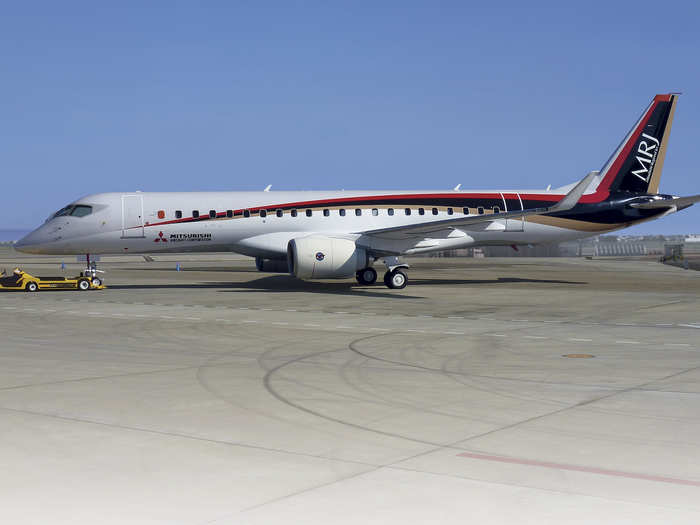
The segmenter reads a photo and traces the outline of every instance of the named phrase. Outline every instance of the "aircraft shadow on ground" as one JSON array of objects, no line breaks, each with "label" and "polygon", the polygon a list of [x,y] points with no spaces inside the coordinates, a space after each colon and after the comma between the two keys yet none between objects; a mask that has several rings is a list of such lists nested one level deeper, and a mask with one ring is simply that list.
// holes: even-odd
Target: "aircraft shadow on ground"
[{"label": "aircraft shadow on ground", "polygon": [[111,289],[131,290],[148,289],[154,290],[161,289],[174,289],[178,290],[199,289],[218,289],[222,292],[245,293],[254,293],[263,291],[280,293],[297,292],[358,296],[363,297],[378,297],[404,299],[423,299],[423,297],[403,294],[397,294],[382,285],[376,289],[350,282],[335,282],[331,283],[325,282],[303,281],[284,275],[273,275],[250,281],[205,282],[201,283],[134,284],[107,285]]},{"label": "aircraft shadow on ground", "polygon": [[588,282],[547,279],[521,278],[513,277],[499,277],[494,279],[409,279],[409,285],[469,285],[492,284],[526,283],[541,284],[557,284],[580,285],[585,285],[589,284]]},{"label": "aircraft shadow on ground", "polygon": [[[423,297],[402,293],[398,294],[378,282],[374,287],[362,286],[350,281],[338,282],[326,282],[304,281],[292,278],[286,275],[271,275],[248,281],[205,282],[199,283],[141,284],[109,285],[111,289],[133,290],[140,289],[218,289],[223,292],[248,293],[264,291],[281,293],[292,292],[301,292],[369,297],[388,297],[400,299],[422,299]],[[584,285],[589,284],[585,282],[547,279],[538,279],[506,277],[491,279],[410,279],[409,284],[409,291],[411,286],[472,285],[492,285],[516,283],[551,284]]]}]

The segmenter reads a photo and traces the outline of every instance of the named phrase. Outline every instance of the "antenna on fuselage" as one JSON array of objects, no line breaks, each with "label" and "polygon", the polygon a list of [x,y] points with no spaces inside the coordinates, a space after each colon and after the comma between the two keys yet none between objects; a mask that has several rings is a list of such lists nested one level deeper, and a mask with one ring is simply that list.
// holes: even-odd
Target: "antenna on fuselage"
[{"label": "antenna on fuselage", "polygon": [[453,189],[453,191],[460,191],[461,185],[461,183],[457,184]]},{"label": "antenna on fuselage", "polygon": [[269,192],[272,186],[270,183],[269,185],[267,185],[265,189],[262,191],[266,192]]}]

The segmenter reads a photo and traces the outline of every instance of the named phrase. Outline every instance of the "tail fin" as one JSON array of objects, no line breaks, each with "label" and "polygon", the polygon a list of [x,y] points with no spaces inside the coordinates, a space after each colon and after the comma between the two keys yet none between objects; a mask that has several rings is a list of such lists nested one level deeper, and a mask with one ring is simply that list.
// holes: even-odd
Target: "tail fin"
[{"label": "tail fin", "polygon": [[655,96],[651,103],[637,122],[601,170],[597,192],[605,191],[609,193],[624,192],[657,194],[677,98],[678,94],[660,94]]}]

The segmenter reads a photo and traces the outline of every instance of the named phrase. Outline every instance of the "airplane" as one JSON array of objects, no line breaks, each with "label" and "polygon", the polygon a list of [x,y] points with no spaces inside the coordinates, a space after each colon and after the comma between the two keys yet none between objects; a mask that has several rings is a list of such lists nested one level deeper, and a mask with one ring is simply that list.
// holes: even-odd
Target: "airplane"
[{"label": "airplane", "polygon": [[361,285],[371,285],[378,279],[373,263],[381,259],[386,267],[384,282],[388,288],[403,289],[407,284],[406,265],[399,256],[471,247],[501,245],[511,246],[558,242],[609,232],[674,213],[700,201],[700,195],[681,197],[659,193],[659,184],[678,94],[657,94],[599,172],[591,172],[579,182],[556,189],[468,191],[458,186],[450,191],[283,191],[235,192],[135,192],[94,194],[76,200],[50,216],[44,224],[14,244],[18,251],[36,254],[88,254],[103,254],[232,251],[255,257],[258,270],[288,272],[300,279],[356,278]]}]

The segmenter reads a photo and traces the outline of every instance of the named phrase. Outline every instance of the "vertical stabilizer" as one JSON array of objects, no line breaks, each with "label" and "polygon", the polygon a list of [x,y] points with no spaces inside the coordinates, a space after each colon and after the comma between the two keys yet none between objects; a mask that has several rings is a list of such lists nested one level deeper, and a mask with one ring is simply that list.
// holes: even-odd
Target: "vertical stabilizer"
[{"label": "vertical stabilizer", "polygon": [[678,94],[662,94],[655,96],[652,102],[601,170],[601,182],[597,191],[640,193],[658,193],[659,183],[663,166],[677,98]]}]

